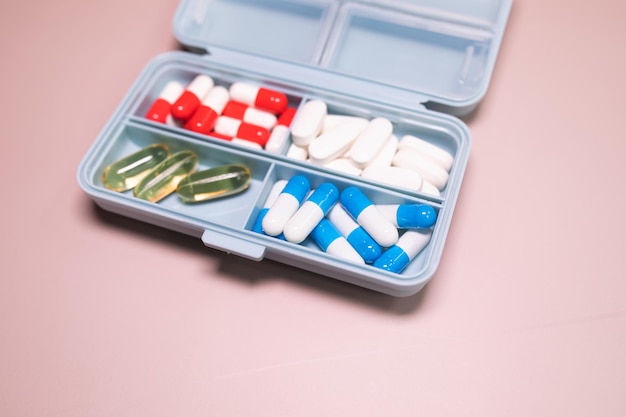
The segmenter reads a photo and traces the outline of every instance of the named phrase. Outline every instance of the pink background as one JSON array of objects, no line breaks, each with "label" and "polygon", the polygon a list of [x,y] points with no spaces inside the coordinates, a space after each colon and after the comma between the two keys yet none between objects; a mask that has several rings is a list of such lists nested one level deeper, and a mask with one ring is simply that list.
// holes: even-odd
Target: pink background
[{"label": "pink background", "polygon": [[466,119],[475,141],[439,272],[423,291],[404,300],[390,297],[269,261],[257,263],[205,248],[199,240],[143,224],[99,210],[80,189],[75,178],[77,165],[145,64],[158,53],[177,48],[171,29],[176,0],[32,1],[0,4],[2,185],[0,283],[0,416],[569,416],[623,416],[626,411],[626,199],[624,192],[626,65],[626,3],[615,0],[516,0],[488,94],[476,114]]}]

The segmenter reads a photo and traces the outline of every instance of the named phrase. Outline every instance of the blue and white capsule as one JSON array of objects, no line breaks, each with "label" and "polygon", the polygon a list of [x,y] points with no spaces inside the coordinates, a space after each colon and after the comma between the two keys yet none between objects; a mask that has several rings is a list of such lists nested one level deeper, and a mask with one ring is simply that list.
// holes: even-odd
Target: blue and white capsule
[{"label": "blue and white capsule", "polygon": [[396,273],[402,272],[407,266],[426,246],[430,240],[432,233],[430,229],[415,229],[413,230],[408,230],[399,238],[397,243],[385,251],[373,264],[373,266],[385,270]]},{"label": "blue and white capsule", "polygon": [[403,229],[415,229],[413,228],[426,229],[432,227],[436,222],[437,218],[437,214],[434,208],[427,204],[391,204],[387,205],[376,205],[377,209],[396,227]]},{"label": "blue and white capsule", "polygon": [[310,235],[311,237],[324,252],[350,261],[355,263],[362,264],[366,263],[345,238],[333,225],[327,218],[324,218],[316,225]]},{"label": "blue and white capsule", "polygon": [[262,221],[262,228],[265,233],[271,236],[277,236],[282,233],[286,224],[299,208],[302,202],[310,190],[310,183],[308,179],[301,175],[296,175],[290,178],[282,191],[267,212]]},{"label": "blue and white capsule", "polygon": [[378,244],[384,247],[389,247],[396,243],[399,237],[398,230],[390,221],[386,219],[383,215],[369,199],[365,194],[355,187],[351,186],[343,190],[340,196],[340,201],[342,205],[346,210],[365,230]]},{"label": "blue and white capsule", "polygon": [[275,202],[287,183],[287,180],[279,180],[274,183],[271,189],[265,202],[257,218],[255,223],[252,228],[252,231],[263,234],[262,222],[269,209]]},{"label": "blue and white capsule", "polygon": [[381,255],[382,251],[382,247],[350,216],[340,204],[336,204],[330,211],[327,216],[328,219],[346,239],[366,263],[371,263]]},{"label": "blue and white capsule", "polygon": [[318,223],[322,220],[339,199],[339,190],[333,183],[325,182],[320,185],[313,191],[302,205],[286,224],[283,231],[286,240],[295,243],[300,243],[305,240]]}]

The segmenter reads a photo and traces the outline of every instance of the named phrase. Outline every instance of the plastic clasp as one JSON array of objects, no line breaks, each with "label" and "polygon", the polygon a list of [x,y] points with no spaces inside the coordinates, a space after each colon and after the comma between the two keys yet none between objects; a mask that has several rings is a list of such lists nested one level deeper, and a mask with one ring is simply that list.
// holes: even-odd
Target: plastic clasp
[{"label": "plastic clasp", "polygon": [[208,247],[220,250],[227,253],[232,253],[242,257],[256,261],[262,260],[264,256],[266,248],[264,246],[245,241],[240,238],[230,236],[205,229],[201,238],[204,245]]}]

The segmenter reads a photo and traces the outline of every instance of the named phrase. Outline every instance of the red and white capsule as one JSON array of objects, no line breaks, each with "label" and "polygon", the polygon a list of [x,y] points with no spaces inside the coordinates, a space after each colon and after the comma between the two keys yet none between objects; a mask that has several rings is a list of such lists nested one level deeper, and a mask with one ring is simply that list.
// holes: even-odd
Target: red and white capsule
[{"label": "red and white capsule", "polygon": [[198,133],[209,134],[213,129],[218,118],[225,107],[229,99],[229,94],[227,88],[220,86],[216,86],[210,90],[200,105],[189,119],[184,123],[184,128]]},{"label": "red and white capsule", "polygon": [[170,81],[165,86],[147,112],[145,117],[150,120],[162,123],[173,124],[170,113],[173,104],[183,92],[184,88],[182,84],[176,81]]},{"label": "red and white capsule", "polygon": [[240,102],[275,114],[279,114],[285,111],[288,105],[288,99],[286,95],[280,92],[242,82],[234,82],[229,89],[232,100]]},{"label": "red and white capsule", "polygon": [[231,100],[225,106],[222,115],[238,119],[248,123],[263,127],[269,130],[275,126],[277,122],[277,117],[272,113],[254,108],[247,105],[246,104]]},{"label": "red and white capsule", "polygon": [[193,79],[173,105],[171,111],[172,115],[176,118],[182,120],[187,120],[201,104],[202,101],[210,90],[214,87],[214,82],[212,78],[203,74],[197,76]]},{"label": "red and white capsule", "polygon": [[219,134],[235,138],[238,138],[257,143],[264,147],[269,138],[270,134],[269,130],[259,126],[253,125],[231,117],[225,116],[219,116],[214,127],[214,131]]},{"label": "red and white capsule", "polygon": [[284,145],[288,138],[289,127],[296,113],[296,108],[290,107],[279,116],[275,126],[272,128],[270,137],[265,146],[265,151],[273,153],[280,153],[282,150]]}]

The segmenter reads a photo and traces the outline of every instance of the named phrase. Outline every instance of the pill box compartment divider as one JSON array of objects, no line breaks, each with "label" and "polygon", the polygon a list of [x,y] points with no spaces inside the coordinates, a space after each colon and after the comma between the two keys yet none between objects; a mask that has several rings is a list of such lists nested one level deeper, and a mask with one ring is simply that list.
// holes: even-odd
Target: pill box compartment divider
[{"label": "pill box compartment divider", "polygon": [[[87,194],[103,208],[129,217],[201,238],[205,245],[254,260],[271,259],[395,296],[408,296],[420,290],[433,276],[439,264],[469,154],[471,139],[467,126],[454,117],[424,109],[415,100],[419,96],[402,88],[295,62],[223,50],[216,54],[200,55],[184,52],[170,52],[155,58],[145,68],[94,143],[78,168],[78,181]],[[291,106],[298,107],[312,99],[321,99],[327,102],[331,113],[363,116],[370,118],[379,116],[391,119],[396,135],[411,134],[421,137],[453,154],[455,158],[448,183],[439,198],[369,181],[285,157],[286,148],[279,154],[270,154],[183,129],[151,122],[143,116],[167,81],[177,80],[187,84],[198,73],[210,75],[219,84],[226,86],[235,81],[245,81],[286,92]],[[287,179],[296,174],[304,174],[315,186],[328,180],[342,189],[351,185],[357,186],[377,204],[429,203],[438,211],[438,218],[430,243],[400,275],[366,265],[357,265],[326,254],[308,240],[298,245],[250,231],[273,184],[277,179]],[[199,157],[199,170],[223,164],[240,163],[249,166],[253,176],[250,188],[241,194],[205,203],[183,204],[174,194],[155,204],[132,197],[132,192],[117,193],[104,188],[101,178],[102,170],[110,163],[152,143],[166,143],[173,151],[186,149],[195,151]],[[203,6],[206,2],[183,1],[179,10]],[[329,10],[336,7],[335,2],[304,2],[289,3],[312,5],[328,3]],[[324,48],[318,48],[316,59],[324,60]],[[329,26],[324,29],[330,34],[333,29]],[[213,4],[226,4],[219,0]],[[233,3],[247,3],[240,0]]]}]

